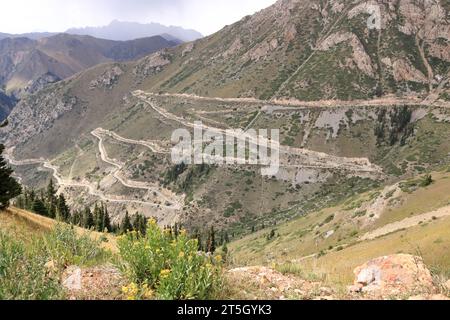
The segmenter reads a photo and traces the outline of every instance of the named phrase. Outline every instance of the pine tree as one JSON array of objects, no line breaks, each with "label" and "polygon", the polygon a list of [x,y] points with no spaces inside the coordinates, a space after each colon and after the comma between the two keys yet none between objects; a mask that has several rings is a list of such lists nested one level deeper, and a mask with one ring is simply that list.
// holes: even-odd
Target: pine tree
[{"label": "pine tree", "polygon": [[99,208],[97,204],[96,203],[94,208],[93,215],[93,221],[94,221],[93,225],[96,231],[103,231],[102,224],[103,226],[103,213],[101,209]]},{"label": "pine tree", "polygon": [[65,198],[63,194],[60,194],[57,200],[56,211],[56,215],[57,219],[61,221],[68,222],[70,219],[70,210],[66,203],[66,202]]},{"label": "pine tree", "polygon": [[103,231],[111,232],[112,230],[111,222],[109,214],[107,208],[107,206],[102,203],[103,221]]},{"label": "pine tree", "polygon": [[144,216],[140,214],[136,214],[132,226],[133,224],[133,229],[138,232],[142,235],[144,235],[146,234],[147,222],[147,218]]},{"label": "pine tree", "polygon": [[94,219],[91,211],[89,207],[86,207],[83,213],[82,226],[83,227],[87,229],[94,227]]},{"label": "pine tree", "polygon": [[44,216],[48,216],[48,212],[44,202],[40,199],[39,198],[35,199],[32,205],[31,210],[35,213]]},{"label": "pine tree", "polygon": [[51,178],[48,184],[45,197],[45,201],[47,209],[48,215],[51,218],[55,218],[57,209],[56,207],[57,205],[56,191],[53,184],[53,180]]},{"label": "pine tree", "polygon": [[74,225],[78,226],[82,226],[82,219],[83,221],[82,213],[80,211],[76,211],[72,214],[71,219],[71,223]]},{"label": "pine tree", "polygon": [[224,245],[223,245],[221,250],[223,255],[223,257],[222,257],[224,262],[226,263],[227,262],[229,250],[227,245],[225,242]]},{"label": "pine tree", "polygon": [[224,239],[224,243],[226,244],[230,243],[230,239],[228,233],[229,232],[225,232]]},{"label": "pine tree", "polygon": [[4,159],[1,155],[4,150],[4,146],[0,143],[0,209],[4,209],[9,206],[9,201],[20,194],[22,190],[20,184],[11,176],[13,172],[7,165],[6,161]]},{"label": "pine tree", "polygon": [[211,227],[208,237],[207,243],[206,246],[207,252],[212,253],[214,253],[216,249],[215,232],[214,227]]},{"label": "pine tree", "polygon": [[126,211],[126,214],[124,218],[120,227],[120,233],[123,234],[127,233],[128,231],[132,231],[132,225],[130,220],[128,211]]}]

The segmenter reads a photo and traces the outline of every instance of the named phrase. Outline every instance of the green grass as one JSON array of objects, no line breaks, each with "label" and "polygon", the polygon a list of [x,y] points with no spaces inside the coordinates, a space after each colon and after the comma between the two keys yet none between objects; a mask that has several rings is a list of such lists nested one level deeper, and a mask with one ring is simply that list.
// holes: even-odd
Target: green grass
[{"label": "green grass", "polygon": [[79,235],[76,230],[68,226],[58,225],[51,231],[45,230],[17,217],[4,213],[0,213],[0,299],[11,300],[52,300],[65,298],[65,293],[60,282],[61,275],[65,267],[71,265],[85,266],[102,264],[111,257],[109,253],[100,248],[100,242],[93,240],[88,234]]}]

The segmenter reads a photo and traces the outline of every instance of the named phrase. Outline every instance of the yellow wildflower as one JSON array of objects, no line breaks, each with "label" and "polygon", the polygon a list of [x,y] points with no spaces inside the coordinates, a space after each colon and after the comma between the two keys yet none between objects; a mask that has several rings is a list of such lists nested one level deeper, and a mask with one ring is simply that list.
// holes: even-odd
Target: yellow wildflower
[{"label": "yellow wildflower", "polygon": [[163,270],[161,270],[160,275],[160,277],[164,279],[168,277],[170,275],[171,271],[172,270],[165,269]]},{"label": "yellow wildflower", "polygon": [[219,264],[222,260],[222,256],[221,255],[217,255],[215,258],[215,259]]},{"label": "yellow wildflower", "polygon": [[144,291],[143,297],[146,299],[152,299],[154,297],[154,293],[153,290],[149,289],[148,289]]},{"label": "yellow wildflower", "polygon": [[178,257],[180,258],[184,258],[185,254],[184,252],[180,252]]}]

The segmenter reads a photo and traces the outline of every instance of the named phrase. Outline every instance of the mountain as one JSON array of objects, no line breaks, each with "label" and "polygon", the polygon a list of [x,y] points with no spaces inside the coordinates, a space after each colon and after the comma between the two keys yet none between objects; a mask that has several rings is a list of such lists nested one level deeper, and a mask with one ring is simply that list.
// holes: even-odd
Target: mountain
[{"label": "mountain", "polygon": [[[365,209],[349,200],[366,192],[381,202],[380,190],[420,173],[445,168],[450,162],[450,134],[449,39],[449,1],[405,0],[396,2],[376,1],[309,1],[281,0],[272,6],[229,26],[210,36],[172,48],[163,49],[136,61],[101,64],[43,89],[21,101],[11,114],[9,128],[0,132],[17,164],[16,170],[30,186],[42,186],[51,175],[69,195],[73,206],[101,199],[107,202],[117,222],[126,210],[157,217],[163,223],[181,222],[192,230],[211,225],[234,234],[247,233],[254,227],[268,226],[348,201],[348,207]],[[280,128],[281,168],[276,176],[261,176],[260,167],[230,165],[174,166],[170,158],[172,131],[182,128],[192,131],[194,121],[200,121],[220,132],[227,128],[255,129]],[[384,17],[380,30],[368,28],[367,22],[375,4]]]},{"label": "mountain", "polygon": [[134,22],[126,22],[115,20],[108,25],[101,27],[95,27],[75,28],[67,30],[66,33],[80,35],[89,35],[98,38],[122,41],[131,40],[139,38],[149,37],[159,35],[167,35],[169,36],[168,40],[172,41],[176,39],[186,42],[194,41],[203,37],[202,34],[194,30],[173,26],[168,27],[158,23],[143,24]]},{"label": "mountain", "polygon": [[1,33],[0,31],[0,40],[7,38],[26,38],[34,40],[38,40],[40,39],[49,37],[57,35],[59,33],[43,32],[28,33],[20,34],[13,34]]},{"label": "mountain", "polygon": [[99,39],[88,36],[76,36],[64,34],[60,34],[52,37],[33,40],[26,38],[8,38],[0,41],[0,85],[4,86],[6,92],[18,96],[24,91],[33,92],[40,88],[42,83],[55,82],[69,77],[76,73],[98,64],[107,62],[132,60],[164,48],[176,45],[176,43],[167,40],[159,36],[122,42]]}]

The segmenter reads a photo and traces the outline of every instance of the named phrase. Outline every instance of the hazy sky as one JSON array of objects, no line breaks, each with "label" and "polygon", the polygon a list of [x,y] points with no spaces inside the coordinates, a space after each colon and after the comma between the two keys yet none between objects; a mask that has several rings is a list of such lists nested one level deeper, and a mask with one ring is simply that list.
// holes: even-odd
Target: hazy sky
[{"label": "hazy sky", "polygon": [[226,25],[235,22],[246,15],[251,14],[276,2],[276,0],[37,0],[1,0],[1,7],[0,32],[9,33],[20,33],[40,31],[62,32],[72,27],[99,26],[105,25],[115,19],[124,21],[147,22],[157,22],[167,25],[175,25],[195,29],[205,35],[211,34]]}]

